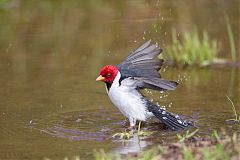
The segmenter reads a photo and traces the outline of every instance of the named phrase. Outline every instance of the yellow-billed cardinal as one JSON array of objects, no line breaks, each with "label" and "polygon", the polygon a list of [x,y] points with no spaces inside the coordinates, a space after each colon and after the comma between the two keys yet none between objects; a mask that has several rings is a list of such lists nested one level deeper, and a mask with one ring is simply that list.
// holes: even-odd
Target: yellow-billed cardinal
[{"label": "yellow-billed cardinal", "polygon": [[105,82],[108,95],[113,104],[119,109],[124,116],[128,118],[131,127],[135,126],[137,120],[141,121],[145,121],[149,118],[154,116],[158,118],[162,123],[166,124],[169,128],[173,130],[184,129],[192,124],[184,120],[177,115],[172,114],[159,106],[154,104],[143,96],[138,90],[146,88],[156,90],[174,90],[178,84],[177,82],[165,80],[161,79],[159,71],[163,63],[163,59],[158,59],[157,57],[163,50],[155,44],[151,45],[150,39],[135,50],[121,63],[117,67],[109,65],[104,66],[100,71],[99,77],[95,80]]}]

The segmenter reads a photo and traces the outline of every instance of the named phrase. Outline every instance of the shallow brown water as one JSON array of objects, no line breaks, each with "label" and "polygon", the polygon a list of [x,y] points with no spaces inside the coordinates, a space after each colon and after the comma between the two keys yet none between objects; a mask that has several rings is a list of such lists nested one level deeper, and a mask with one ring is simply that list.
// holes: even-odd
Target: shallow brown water
[{"label": "shallow brown water", "polygon": [[[118,152],[122,153],[137,152],[145,147],[160,143],[167,143],[176,139],[176,132],[171,132],[154,123],[148,123],[142,129],[146,131],[155,131],[153,135],[140,141],[140,145],[136,135],[126,143],[111,137],[114,133],[123,131],[124,118],[110,102],[105,92],[104,84],[95,82],[99,69],[106,64],[117,64],[133,49],[146,39],[150,38],[164,48],[171,38],[171,29],[175,28],[180,31],[190,30],[196,26],[200,29],[207,29],[210,35],[222,42],[221,57],[230,57],[224,18],[224,14],[228,15],[234,31],[236,42],[239,38],[239,1],[228,2],[222,1],[198,1],[194,2],[188,1],[177,2],[173,1],[124,1],[119,4],[115,2],[109,3],[102,1],[58,1],[41,1],[34,3],[27,1],[13,1],[9,3],[0,3],[0,89],[0,138],[0,159],[42,159],[46,157],[53,159],[61,159],[78,155],[85,159],[91,159],[93,150],[102,148],[110,152]],[[224,128],[228,131],[240,131],[236,126],[227,124],[225,120],[234,117],[230,104],[225,95],[229,95],[240,113],[240,99],[240,69],[225,67],[202,68],[198,69],[194,68],[179,69],[166,67],[162,71],[163,77],[167,79],[178,80],[180,84],[177,90],[167,93],[150,92],[146,91],[147,95],[171,111],[187,117],[194,122],[202,134],[209,134],[214,129]]]}]

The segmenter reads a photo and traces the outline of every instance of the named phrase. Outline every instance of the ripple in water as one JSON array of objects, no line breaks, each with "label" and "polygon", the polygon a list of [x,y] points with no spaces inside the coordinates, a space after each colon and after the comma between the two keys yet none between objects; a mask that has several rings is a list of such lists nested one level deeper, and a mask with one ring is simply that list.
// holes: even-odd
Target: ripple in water
[{"label": "ripple in water", "polygon": [[[99,141],[110,140],[108,139],[115,141],[112,137],[115,133],[124,131],[125,129],[122,125],[124,121],[124,117],[118,112],[114,112],[110,110],[92,110],[90,111],[81,111],[61,113],[46,116],[45,118],[37,120],[33,120],[29,126],[30,128],[38,130],[47,134],[54,137],[68,139],[74,141],[84,140]],[[229,131],[236,131],[235,125],[229,125],[224,122],[219,120],[219,117],[225,117],[222,115],[226,115],[226,113],[218,114],[220,116],[217,116],[211,113],[207,114],[202,111],[194,112],[190,113],[191,117],[185,117],[196,125],[190,129],[198,128],[200,129],[199,134],[201,131],[201,136],[207,135],[212,133],[212,130],[221,128],[222,127],[226,128]],[[157,120],[153,119],[141,127],[141,130],[154,132],[154,134],[144,138],[144,141],[147,141],[151,143],[163,143],[172,141],[176,141],[176,134],[181,132],[173,132],[169,130]],[[138,142],[133,140],[134,138],[127,143],[133,142],[137,144]]]},{"label": "ripple in water", "polygon": [[107,139],[112,136],[117,129],[120,128],[123,121],[123,117],[118,112],[114,112],[110,111],[106,112],[105,110],[93,110],[95,111],[74,112],[70,112],[51,115],[39,120],[35,120],[30,127],[55,137],[64,138],[75,141],[82,140],[88,140],[101,141]]}]

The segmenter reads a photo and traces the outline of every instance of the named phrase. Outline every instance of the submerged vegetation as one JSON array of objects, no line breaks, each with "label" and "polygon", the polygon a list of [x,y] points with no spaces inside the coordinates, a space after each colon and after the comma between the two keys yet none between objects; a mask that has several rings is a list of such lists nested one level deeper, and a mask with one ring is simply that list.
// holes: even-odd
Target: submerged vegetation
[{"label": "submerged vegetation", "polygon": [[[121,140],[127,140],[133,137],[135,133],[135,130],[133,129],[129,129],[129,132],[126,128],[123,132],[119,132],[114,134],[112,137],[115,138],[119,138]],[[140,142],[140,137],[148,136],[152,134],[154,132],[145,131],[141,131],[141,121],[138,122],[137,133],[138,139]]]},{"label": "submerged vegetation", "polygon": [[125,140],[129,139],[133,136],[131,132],[128,132],[125,128],[124,132],[115,133],[112,137],[115,138],[115,137],[119,137],[121,139]]}]

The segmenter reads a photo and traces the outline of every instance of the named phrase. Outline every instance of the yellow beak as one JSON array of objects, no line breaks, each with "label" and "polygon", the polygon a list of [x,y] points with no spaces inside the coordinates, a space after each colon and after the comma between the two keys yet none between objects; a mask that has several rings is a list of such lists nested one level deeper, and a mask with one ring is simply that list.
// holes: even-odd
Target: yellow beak
[{"label": "yellow beak", "polygon": [[96,81],[104,81],[105,79],[105,77],[101,76],[100,74],[99,77],[97,77]]}]

